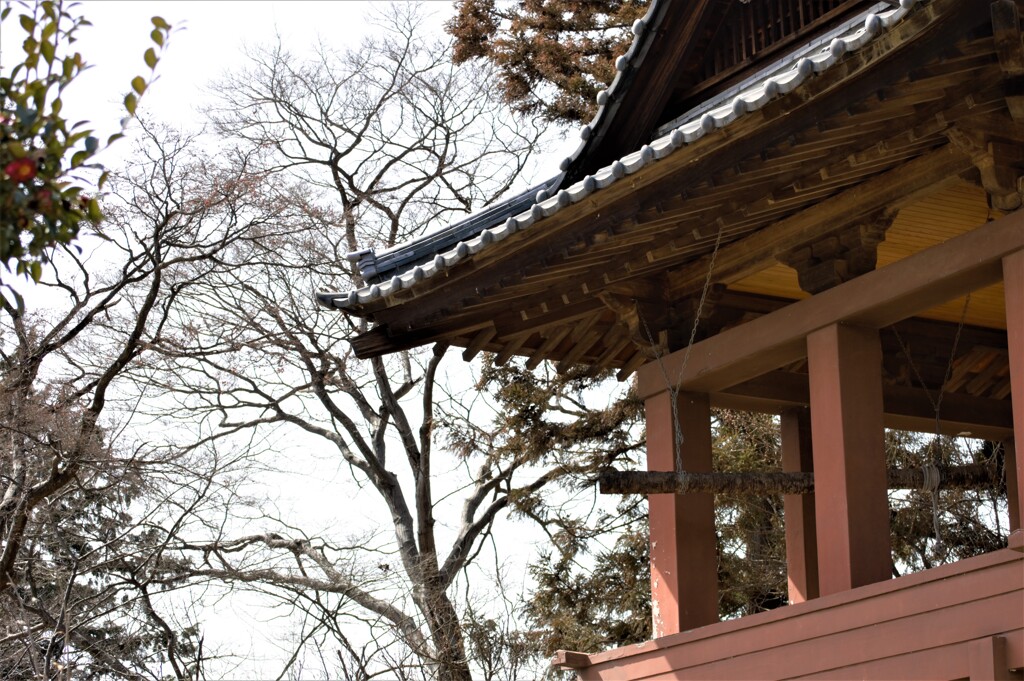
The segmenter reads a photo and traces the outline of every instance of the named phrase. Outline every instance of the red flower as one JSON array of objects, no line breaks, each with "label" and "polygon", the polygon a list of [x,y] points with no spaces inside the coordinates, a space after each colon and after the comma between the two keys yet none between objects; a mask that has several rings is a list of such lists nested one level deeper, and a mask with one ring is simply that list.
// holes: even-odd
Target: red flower
[{"label": "red flower", "polygon": [[29,158],[21,158],[13,161],[5,166],[4,171],[13,181],[21,183],[27,182],[33,179],[37,173],[37,163]]}]

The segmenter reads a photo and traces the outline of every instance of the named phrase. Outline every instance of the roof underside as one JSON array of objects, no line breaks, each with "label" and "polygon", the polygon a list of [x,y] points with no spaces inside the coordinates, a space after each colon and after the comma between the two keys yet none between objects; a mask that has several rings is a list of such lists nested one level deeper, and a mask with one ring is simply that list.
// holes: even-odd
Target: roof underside
[{"label": "roof underside", "polygon": [[[467,348],[466,357],[492,350],[500,361],[525,354],[533,366],[544,360],[619,369],[622,377],[650,358],[652,344],[670,348],[686,343],[715,252],[709,299],[698,328],[708,334],[774,309],[801,294],[792,272],[777,260],[826,242],[841,248],[846,235],[901,209],[878,252],[880,266],[983,223],[990,215],[983,193],[961,179],[975,180],[970,143],[981,135],[1019,145],[1024,133],[1007,113],[1007,81],[997,56],[985,1],[934,0],[892,11],[901,14],[865,41],[847,31],[848,44],[830,43],[832,61],[823,69],[796,54],[772,79],[746,86],[744,105],[703,115],[615,165],[533,207],[518,222],[461,242],[437,262],[404,271],[405,278],[356,293],[321,296],[321,301],[373,320],[375,327],[352,343],[359,356],[373,356],[438,341]],[[978,326],[1002,328],[1000,290],[979,293],[967,320]],[[920,214],[941,215],[942,230],[920,229]],[[930,317],[955,321],[961,309],[954,303]],[[999,332],[978,342],[1000,353]],[[786,74],[807,72],[797,85],[787,85]],[[1001,388],[994,383],[985,387],[994,398]],[[961,207],[953,212],[942,208],[944,200]]]}]

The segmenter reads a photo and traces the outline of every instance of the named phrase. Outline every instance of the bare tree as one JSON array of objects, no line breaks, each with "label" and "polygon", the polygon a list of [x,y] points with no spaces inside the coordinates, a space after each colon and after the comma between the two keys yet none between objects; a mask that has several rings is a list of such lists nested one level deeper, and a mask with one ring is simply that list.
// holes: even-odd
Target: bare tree
[{"label": "bare tree", "polygon": [[[569,468],[560,460],[497,448],[501,434],[473,422],[471,413],[441,408],[447,389],[441,377],[445,348],[358,362],[348,340],[366,325],[315,307],[312,292],[361,283],[344,253],[367,247],[385,247],[486,203],[508,190],[533,150],[538,132],[509,114],[488,93],[486,72],[452,68],[442,47],[417,37],[418,14],[401,5],[382,18],[383,36],[344,53],[320,47],[312,59],[299,59],[279,47],[251,51],[250,68],[216,84],[223,100],[210,111],[216,130],[248,151],[260,174],[270,173],[291,185],[287,200],[298,212],[290,229],[234,243],[221,255],[223,266],[184,290],[176,301],[185,309],[176,332],[165,331],[156,342],[164,364],[145,380],[176,399],[174,410],[210,425],[212,441],[281,432],[304,433],[306,443],[333,453],[336,468],[346,468],[381,512],[385,536],[351,538],[343,528],[325,535],[309,521],[268,511],[247,523],[233,517],[175,546],[194,562],[189,575],[263,590],[305,613],[307,641],[330,631],[340,652],[339,668],[367,679],[384,667],[389,676],[470,679],[462,614],[452,589],[463,569],[477,557],[497,515],[563,476]],[[347,643],[345,632],[356,622],[367,625],[379,652]],[[399,651],[403,647],[415,656],[414,669]],[[439,471],[448,474],[437,491]]]},{"label": "bare tree", "polygon": [[227,164],[214,163],[195,153],[195,141],[162,129],[144,128],[144,139],[130,168],[114,182],[103,222],[84,232],[78,246],[63,246],[52,254],[38,284],[11,278],[0,283],[0,538],[0,676],[7,678],[195,678],[203,667],[202,637],[192,621],[159,613],[162,594],[183,584],[178,576],[185,565],[166,551],[168,539],[208,493],[211,477],[229,463],[211,448],[180,448],[154,428],[142,429],[136,409],[145,396],[135,377],[148,372],[148,358],[168,327],[179,325],[181,294],[219,267],[221,254],[282,216],[283,209],[261,183],[259,196],[253,193],[255,176],[242,156]]}]

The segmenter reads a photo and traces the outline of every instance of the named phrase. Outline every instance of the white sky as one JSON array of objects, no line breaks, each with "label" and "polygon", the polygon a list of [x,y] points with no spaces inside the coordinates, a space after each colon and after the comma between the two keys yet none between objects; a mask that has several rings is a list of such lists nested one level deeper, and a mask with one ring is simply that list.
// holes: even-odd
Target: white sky
[{"label": "white sky", "polygon": [[[371,29],[366,20],[382,3],[346,1],[323,2],[291,1],[226,2],[222,1],[133,1],[87,0],[82,3],[82,12],[94,26],[85,30],[76,46],[92,68],[75,84],[77,105],[82,97],[84,114],[102,132],[116,132],[121,114],[121,99],[128,90],[131,77],[147,72],[142,55],[150,45],[151,17],[160,15],[176,29],[158,68],[159,81],[143,98],[143,108],[167,123],[187,127],[203,123],[197,110],[206,95],[207,83],[243,63],[243,46],[275,42],[279,34],[281,41],[297,54],[321,41],[338,49],[359,44],[362,36]],[[445,19],[452,11],[451,2],[424,3],[432,17],[425,29],[440,32]]]}]

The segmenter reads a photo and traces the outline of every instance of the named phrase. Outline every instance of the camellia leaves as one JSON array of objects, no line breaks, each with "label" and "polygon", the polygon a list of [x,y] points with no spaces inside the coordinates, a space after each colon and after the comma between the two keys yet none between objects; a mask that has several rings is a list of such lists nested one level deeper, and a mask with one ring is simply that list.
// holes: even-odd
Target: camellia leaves
[{"label": "camellia leaves", "polygon": [[[68,49],[76,40],[76,32],[91,23],[66,11],[77,6],[48,0],[36,1],[19,12],[18,22],[27,34],[22,43],[24,59],[14,62],[0,79],[0,102],[4,103],[0,119],[0,261],[9,272],[17,272],[38,281],[54,244],[68,244],[77,237],[81,220],[99,222],[103,217],[98,198],[85,199],[83,189],[93,186],[103,188],[108,174],[91,159],[104,148],[84,121],[70,122],[61,117],[63,109],[62,91],[86,68],[81,54]],[[122,121],[122,132],[109,136],[107,146],[124,136],[123,129],[136,114],[140,97],[151,84],[145,76],[135,76],[123,101],[128,115]],[[147,49],[143,59],[151,72],[155,68],[170,31],[170,25],[157,16],[151,36],[158,49]],[[0,18],[7,20],[15,7],[7,2],[0,7]],[[98,184],[89,176],[79,174],[82,169],[101,171]]]},{"label": "camellia leaves", "polygon": [[54,60],[55,52],[54,45],[45,39],[40,45],[40,51],[47,63],[52,64]]}]

